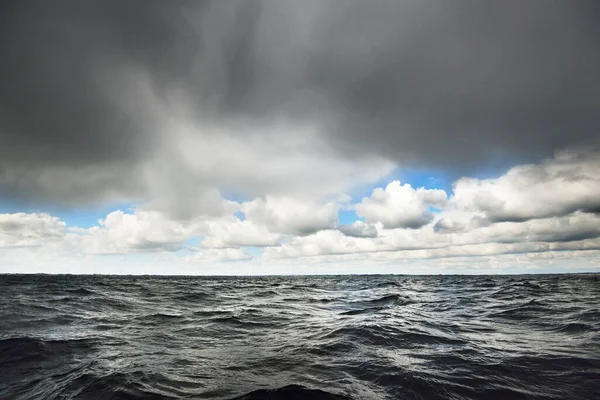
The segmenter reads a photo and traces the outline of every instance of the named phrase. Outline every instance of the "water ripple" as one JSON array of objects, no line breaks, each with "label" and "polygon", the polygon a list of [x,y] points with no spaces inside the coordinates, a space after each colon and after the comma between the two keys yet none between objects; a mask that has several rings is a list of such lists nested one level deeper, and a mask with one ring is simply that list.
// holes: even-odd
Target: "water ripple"
[{"label": "water ripple", "polygon": [[231,278],[219,277],[153,277],[0,275],[0,399],[172,399],[191,398],[214,399],[482,399],[590,399],[600,393],[600,294],[599,275],[521,276],[356,276]]}]

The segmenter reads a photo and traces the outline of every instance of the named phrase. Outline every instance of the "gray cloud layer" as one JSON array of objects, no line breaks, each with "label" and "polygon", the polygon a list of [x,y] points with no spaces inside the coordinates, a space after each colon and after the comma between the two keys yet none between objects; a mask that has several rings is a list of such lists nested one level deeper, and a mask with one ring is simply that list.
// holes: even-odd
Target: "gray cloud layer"
[{"label": "gray cloud layer", "polygon": [[[172,138],[162,119],[166,109],[184,107],[185,113],[198,127],[246,124],[260,127],[252,132],[227,129],[227,133],[213,133],[200,129],[197,135],[226,136],[250,142],[267,134],[284,143],[297,132],[293,129],[264,133],[278,119],[290,126],[317,126],[321,142],[300,149],[346,160],[366,154],[413,166],[442,167],[463,171],[498,157],[516,162],[540,159],[556,148],[583,141],[596,141],[600,124],[600,79],[600,31],[597,24],[598,4],[594,1],[511,1],[494,3],[475,1],[239,1],[215,2],[177,1],[3,1],[0,10],[0,48],[4,56],[0,77],[0,186],[10,195],[64,202],[66,198],[80,198],[85,202],[101,197],[146,196],[148,188],[138,179],[144,164],[155,159],[165,160],[169,167],[158,179],[185,189],[194,179],[205,180],[206,170],[189,174],[165,148]],[[59,184],[47,185],[49,169]],[[279,151],[295,153],[298,149],[290,145]],[[91,171],[75,177],[67,170]]]}]

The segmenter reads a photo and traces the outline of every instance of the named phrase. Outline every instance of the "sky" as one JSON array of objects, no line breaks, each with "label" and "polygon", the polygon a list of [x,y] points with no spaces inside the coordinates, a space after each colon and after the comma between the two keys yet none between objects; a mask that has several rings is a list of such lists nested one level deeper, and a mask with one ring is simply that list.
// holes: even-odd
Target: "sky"
[{"label": "sky", "polygon": [[214,274],[221,275],[398,273],[403,274],[498,274],[566,272],[600,272],[600,32],[598,1],[457,1],[252,0],[208,1],[114,0],[4,0],[0,5],[0,48],[4,57],[0,69],[0,273]]}]

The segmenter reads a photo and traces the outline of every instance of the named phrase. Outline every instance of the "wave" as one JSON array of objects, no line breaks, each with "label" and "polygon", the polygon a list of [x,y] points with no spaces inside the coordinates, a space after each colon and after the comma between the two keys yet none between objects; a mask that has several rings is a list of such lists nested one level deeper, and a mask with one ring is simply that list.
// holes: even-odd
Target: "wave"
[{"label": "wave", "polygon": [[378,298],[369,300],[363,303],[366,304],[379,305],[388,305],[406,304],[409,300],[402,296],[395,294],[388,294],[390,295],[385,295]]},{"label": "wave", "polygon": [[100,294],[98,292],[85,288],[82,287],[80,288],[65,289],[66,292],[76,296],[87,296]]},{"label": "wave", "polygon": [[466,344],[463,340],[455,338],[451,338],[439,335],[430,334],[425,332],[415,332],[398,329],[394,327],[390,327],[375,325],[364,325],[366,326],[346,327],[336,329],[326,334],[321,338],[329,340],[336,340],[341,342],[356,343],[379,346],[391,346],[411,344],[420,345],[424,344],[437,345],[462,345]]},{"label": "wave", "polygon": [[329,297],[323,297],[315,298],[317,297],[313,298],[309,298],[308,301],[310,303],[331,303],[336,301],[340,299]]},{"label": "wave", "polygon": [[221,324],[233,326],[241,328],[249,329],[266,328],[274,326],[271,322],[267,321],[262,322],[258,321],[254,321],[240,317],[241,316],[232,315],[230,316],[225,316],[211,319],[210,322],[214,324]]},{"label": "wave", "polygon": [[377,288],[398,287],[400,287],[402,286],[399,282],[395,281],[385,281],[387,282],[382,282],[376,285]]},{"label": "wave", "polygon": [[17,337],[0,340],[0,364],[5,366],[11,364],[29,362],[39,362],[60,356],[66,354],[77,352],[81,352],[85,353],[89,352],[94,348],[96,341],[92,339],[49,340],[45,340],[31,337]]},{"label": "wave", "polygon": [[233,398],[232,400],[304,400],[308,399],[319,400],[349,400],[350,398],[345,396],[316,389],[311,389],[298,385],[290,385],[277,389],[260,389],[241,396]]},{"label": "wave", "polygon": [[113,373],[102,376],[90,373],[81,375],[69,383],[67,387],[67,391],[72,392],[76,398],[89,399],[134,400],[138,399],[161,400],[175,399],[179,397],[169,395],[151,388],[143,383],[143,381],[156,378],[138,372],[133,374]]},{"label": "wave", "polygon": [[555,328],[554,330],[558,332],[570,334],[579,334],[584,333],[595,330],[593,327],[587,324],[581,323],[568,323]]},{"label": "wave", "polygon": [[353,308],[352,309],[339,313],[342,315],[355,315],[366,314],[384,310],[399,306],[407,305],[412,303],[411,299],[395,294],[389,294],[373,299],[349,303],[347,306]]},{"label": "wave", "polygon": [[135,317],[135,320],[144,325],[156,325],[167,324],[167,323],[171,324],[184,321],[187,319],[185,315],[171,314],[158,312],[158,313],[143,315]]},{"label": "wave", "polygon": [[499,318],[519,320],[530,319],[535,314],[548,312],[551,308],[547,304],[537,300],[533,299],[532,300],[512,308],[502,311],[488,314],[488,317],[493,318]]},{"label": "wave", "polygon": [[274,290],[264,290],[254,293],[254,296],[261,297],[275,297],[280,295],[280,293]]},{"label": "wave", "polygon": [[178,295],[173,298],[174,301],[184,301],[197,303],[195,302],[201,302],[207,299],[208,297],[209,296],[205,293],[201,293],[195,292],[194,293],[190,293]]}]

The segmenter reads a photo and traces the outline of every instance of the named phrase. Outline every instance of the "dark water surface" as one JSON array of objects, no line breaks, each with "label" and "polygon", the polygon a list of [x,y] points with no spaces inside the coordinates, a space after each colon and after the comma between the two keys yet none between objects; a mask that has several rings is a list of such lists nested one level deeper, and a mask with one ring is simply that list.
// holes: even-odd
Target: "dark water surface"
[{"label": "dark water surface", "polygon": [[[510,276],[469,277],[457,276],[404,277],[400,276],[273,277],[156,277],[4,275],[0,277],[0,399],[157,399],[184,398],[231,399],[258,390],[245,398],[328,398],[327,393],[359,399],[600,399],[600,275]],[[295,384],[318,391],[302,392],[300,387],[289,387],[273,392],[264,391]]]}]

